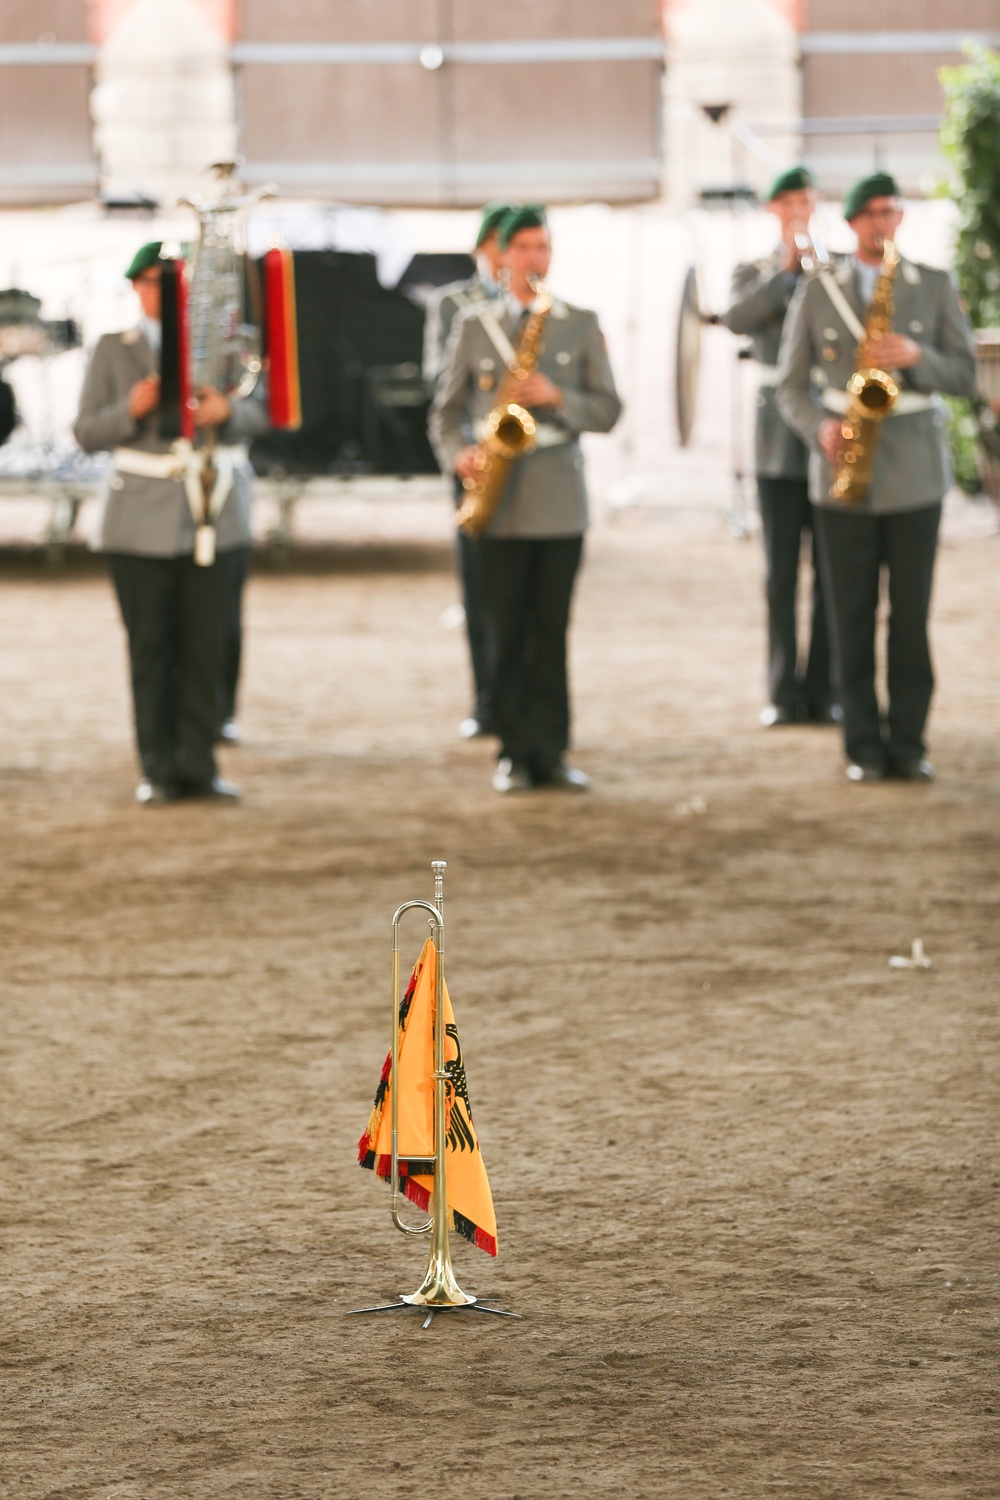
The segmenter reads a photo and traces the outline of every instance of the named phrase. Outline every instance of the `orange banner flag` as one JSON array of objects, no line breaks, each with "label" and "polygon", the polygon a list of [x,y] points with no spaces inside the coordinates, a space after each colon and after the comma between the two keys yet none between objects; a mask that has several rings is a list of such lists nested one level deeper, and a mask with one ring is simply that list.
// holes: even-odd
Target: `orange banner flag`
[{"label": "orange banner flag", "polygon": [[[429,1207],[434,1187],[433,1072],[433,1031],[437,957],[432,939],[426,941],[400,1004],[398,1060],[399,1079],[398,1144],[400,1182],[404,1195],[425,1212]],[[496,1221],[491,1193],[471,1111],[460,1042],[446,983],[443,988],[446,1069],[447,1193],[450,1227],[490,1255],[497,1255]],[[397,1081],[391,1077],[391,1052],[385,1063],[369,1122],[359,1142],[359,1163],[386,1180],[391,1177],[391,1092]]]}]

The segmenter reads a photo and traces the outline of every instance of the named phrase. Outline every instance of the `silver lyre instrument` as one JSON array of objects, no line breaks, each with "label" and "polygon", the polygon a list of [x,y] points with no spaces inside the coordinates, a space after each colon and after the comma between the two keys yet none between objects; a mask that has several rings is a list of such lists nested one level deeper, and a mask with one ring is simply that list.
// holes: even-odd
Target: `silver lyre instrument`
[{"label": "silver lyre instrument", "polygon": [[239,196],[229,186],[238,163],[225,161],[210,168],[224,185],[218,199],[211,202],[186,198],[180,201],[199,216],[199,237],[195,246],[189,274],[188,305],[191,387],[210,386],[227,396],[241,398],[251,394],[261,372],[260,307],[250,309],[257,318],[247,318],[246,219],[253,208],[275,191],[267,186]]},{"label": "silver lyre instrument", "polygon": [[[193,398],[202,387],[211,387],[228,398],[245,398],[255,387],[261,371],[261,300],[253,269],[245,254],[245,224],[251,209],[275,190],[266,186],[241,197],[232,191],[231,184],[238,162],[218,162],[211,169],[223,185],[219,197],[211,202],[184,198],[182,204],[194,210],[199,219],[199,235],[188,272],[189,383]],[[200,455],[201,514],[195,526],[195,561],[209,566],[215,559],[215,508],[224,501],[216,460],[218,428],[205,429]],[[257,288],[256,321],[247,318],[247,290]]]}]

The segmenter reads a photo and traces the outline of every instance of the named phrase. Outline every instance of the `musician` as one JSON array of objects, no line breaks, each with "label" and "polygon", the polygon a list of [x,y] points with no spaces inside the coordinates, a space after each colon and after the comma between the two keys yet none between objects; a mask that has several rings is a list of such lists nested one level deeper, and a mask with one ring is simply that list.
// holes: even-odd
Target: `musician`
[{"label": "musician", "polygon": [[[495,514],[479,542],[491,646],[490,700],[501,752],[492,785],[503,794],[545,786],[580,791],[588,789],[589,777],[566,763],[570,720],[566,660],[566,631],[588,517],[579,434],[584,431],[608,432],[622,410],[596,315],[555,299],[547,320],[539,366],[519,386],[519,402],[531,410],[539,426],[537,449],[515,460]],[[497,302],[480,302],[461,311],[450,339],[445,372],[431,411],[430,433],[441,464],[463,480],[474,474],[479,438],[536,297],[537,283],[548,275],[552,247],[545,210],[536,204],[512,208],[498,227],[504,293]]]},{"label": "musician", "polygon": [[[453,322],[462,309],[474,303],[499,297],[500,252],[497,235],[498,227],[511,205],[494,202],[484,207],[475,247],[476,274],[468,280],[452,283],[436,291],[428,301],[425,320],[423,370],[425,382],[433,393],[443,372],[445,351]],[[487,632],[478,550],[470,538],[456,531],[456,564],[461,584],[474,687],[474,702],[471,714],[461,721],[457,732],[464,739],[478,738],[492,732],[488,693]],[[456,505],[462,494],[461,481],[455,480]]]},{"label": "musician", "polygon": [[[751,336],[753,356],[759,367],[755,436],[756,475],[766,563],[769,705],[761,712],[760,721],[765,728],[802,722],[831,723],[840,718],[832,683],[825,602],[813,538],[808,486],[808,451],[798,435],[785,423],[775,405],[776,362],[785,315],[803,270],[796,235],[805,230],[817,202],[813,178],[806,168],[798,165],[779,174],[770,188],[767,207],[779,222],[781,238],[777,251],[761,260],[736,266],[733,278],[732,301],[724,321],[734,333]],[[812,593],[809,637],[804,670],[799,669],[797,602],[800,557],[804,534],[810,536]]]},{"label": "musician", "polygon": [[[882,267],[885,239],[894,238],[904,215],[897,185],[890,175],[879,171],[859,181],[846,196],[843,211],[858,241],[855,255],[799,285],[787,317],[779,359],[778,409],[810,448],[810,490],[836,649],[848,778],[853,782],[879,781],[888,775],[913,782],[930,782],[935,772],[925,753],[924,729],[934,683],[926,628],[943,497],[951,479],[946,420],[938,392],[970,397],[975,381],[972,334],[949,275],[902,258],[893,281],[895,307],[892,331],[868,342],[863,361],[892,375],[901,395],[879,430],[869,491],[861,502],[849,505],[829,498],[833,468],[841,443],[847,384],[858,363],[858,347]],[[887,650],[888,704],[880,710],[875,684],[875,630],[881,572],[887,572],[890,616]]]},{"label": "musician", "polygon": [[[219,777],[213,749],[218,729],[224,607],[241,551],[249,547],[250,476],[248,466],[235,452],[232,485],[216,520],[216,557],[209,567],[194,562],[195,530],[185,478],[170,443],[159,435],[160,380],[157,372],[162,336],[160,319],[161,243],[142,245],[126,272],[139,299],[142,314],[136,327],[100,338],[86,373],[74,433],[85,452],[113,449],[114,464],[96,548],[106,553],[128,639],[136,737],[143,775],[135,796],[140,805],[157,806],[184,796],[203,796],[232,801],[240,796],[238,787]],[[265,405],[255,397],[235,401],[205,385],[196,394],[194,422],[197,433],[216,426],[222,445],[248,439],[268,426]]]}]

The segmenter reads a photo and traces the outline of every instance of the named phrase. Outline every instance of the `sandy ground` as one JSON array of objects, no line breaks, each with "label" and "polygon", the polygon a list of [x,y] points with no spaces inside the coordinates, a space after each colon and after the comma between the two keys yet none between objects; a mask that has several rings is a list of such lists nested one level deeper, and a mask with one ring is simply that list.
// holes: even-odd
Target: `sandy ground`
[{"label": "sandy ground", "polygon": [[[830,730],[760,731],[762,628],[759,551],[708,523],[630,518],[593,535],[573,636],[578,761],[595,776],[592,796],[499,799],[488,789],[489,748],[453,736],[467,702],[462,635],[441,625],[455,594],[441,546],[353,546],[255,577],[250,589],[243,747],[224,759],[248,793],[242,808],[136,809],[121,633],[104,577],[76,563],[55,579],[22,561],[0,566],[0,877],[3,1181],[0,1299],[0,1495],[6,1500],[274,1500],[463,1494],[502,1497],[982,1497],[1000,1494],[997,1102],[1000,776],[997,768],[996,537],[942,551],[936,601],[935,786],[848,787]],[[477,1317],[346,1319],[346,1310],[417,1286],[425,1250],[391,1230],[386,1191],[354,1162],[387,1041],[389,915],[400,900],[429,894],[429,860],[448,859],[449,975],[501,1231],[498,1261],[457,1244],[459,1279],[524,1315],[519,1323]],[[926,973],[887,967],[918,936],[934,961]]]}]

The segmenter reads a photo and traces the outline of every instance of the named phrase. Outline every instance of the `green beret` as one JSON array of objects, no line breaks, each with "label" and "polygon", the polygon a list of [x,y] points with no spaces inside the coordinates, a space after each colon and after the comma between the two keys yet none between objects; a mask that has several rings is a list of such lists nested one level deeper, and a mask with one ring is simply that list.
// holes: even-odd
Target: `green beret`
[{"label": "green beret", "polygon": [[475,244],[477,251],[489,236],[497,231],[501,222],[514,206],[510,204],[494,201],[484,206],[482,213],[482,218]]},{"label": "green beret", "polygon": [[843,203],[843,215],[848,222],[859,215],[871,199],[879,197],[900,197],[899,188],[894,178],[886,172],[875,172],[861,179],[848,192]]},{"label": "green beret", "polygon": [[785,192],[800,191],[814,188],[815,184],[813,176],[805,166],[797,165],[778,174],[772,183],[767,196],[767,201],[770,202]]},{"label": "green beret", "polygon": [[145,271],[158,262],[162,248],[162,241],[154,241],[143,244],[135,254],[125,274],[126,279],[133,281]]},{"label": "green beret", "polygon": [[547,228],[548,224],[545,207],[539,204],[513,205],[500,222],[498,229],[498,239],[501,250],[506,249],[512,237],[518,232],[526,229]]}]

